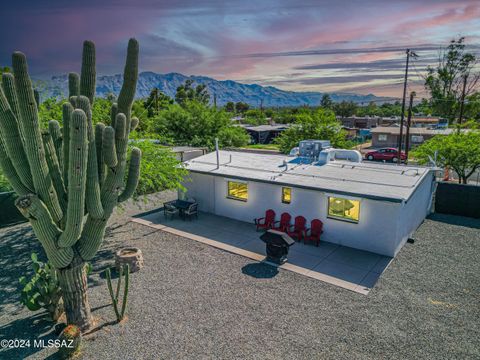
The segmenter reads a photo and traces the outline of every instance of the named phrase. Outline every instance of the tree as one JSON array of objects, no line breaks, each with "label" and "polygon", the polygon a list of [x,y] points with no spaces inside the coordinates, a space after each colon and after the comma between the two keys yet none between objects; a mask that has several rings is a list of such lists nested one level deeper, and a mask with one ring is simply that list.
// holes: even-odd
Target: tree
[{"label": "tree", "polygon": [[448,135],[437,135],[422,144],[414,150],[413,155],[421,164],[426,164],[430,161],[429,157],[434,159],[436,152],[437,165],[443,167],[448,167],[453,169],[458,174],[460,183],[466,184],[468,179],[476,170],[480,168],[480,131],[473,130],[466,133],[455,133]]},{"label": "tree", "polygon": [[320,106],[326,109],[332,109],[333,105],[333,102],[329,94],[323,94],[323,95],[320,102]]},{"label": "tree", "polygon": [[343,117],[348,117],[354,115],[357,109],[357,105],[354,102],[350,101],[342,101],[342,102],[334,104],[333,109],[336,115]]},{"label": "tree", "polygon": [[172,98],[171,98],[155,87],[151,91],[149,96],[144,103],[144,106],[147,111],[148,117],[153,117],[162,109],[164,109],[174,102]]},{"label": "tree", "polygon": [[275,142],[279,145],[280,149],[283,153],[289,153],[291,149],[297,146],[300,141],[309,139],[330,140],[333,146],[340,148],[347,148],[352,146],[346,139],[346,133],[341,129],[341,124],[336,118],[334,112],[320,108],[314,112],[297,114],[295,123],[289,128],[282,132],[280,136],[275,139]]},{"label": "tree", "polygon": [[193,88],[194,81],[188,78],[185,83],[179,86],[176,91],[175,100],[179,105],[183,106],[187,103],[185,102],[194,100],[204,105],[208,105],[210,98],[206,85],[200,84]]},{"label": "tree", "polygon": [[475,55],[466,51],[463,36],[457,40],[452,40],[446,49],[440,50],[438,66],[434,67],[428,66],[425,81],[425,87],[431,96],[431,103],[434,114],[445,118],[452,122],[457,116],[461,100],[464,80],[466,79],[466,87],[465,95],[468,96],[474,92],[477,86],[480,74],[474,72],[476,66],[478,62]]},{"label": "tree", "polygon": [[230,101],[225,105],[225,111],[230,112],[235,112],[235,103]]},{"label": "tree", "polygon": [[244,122],[253,125],[258,125],[267,124],[268,122],[266,118],[266,115],[259,109],[249,109],[251,110],[247,110],[244,114]]},{"label": "tree", "polygon": [[421,102],[417,104],[412,107],[414,113],[416,114],[427,115],[431,115],[432,113],[432,111],[429,100],[425,98],[422,98]]},{"label": "tree", "polygon": [[63,296],[67,322],[85,330],[92,326],[92,320],[87,294],[86,262],[94,257],[102,243],[108,220],[116,205],[128,199],[134,192],[138,181],[141,156],[140,150],[135,148],[131,151],[129,170],[126,177],[127,146],[129,133],[135,129],[139,119],[131,118],[131,108],[135,92],[138,75],[138,43],[134,38],[129,41],[123,84],[117,103],[113,105],[111,117],[115,119],[112,128],[99,123],[93,127],[91,109],[95,92],[95,45],[89,41],[84,42],[81,77],[75,73],[69,74],[69,102],[63,104],[63,129],[56,120],[49,121],[49,130],[42,132],[39,125],[39,117],[25,55],[16,51],[12,56],[13,74],[3,74],[3,81],[0,93],[0,162],[3,172],[18,195],[16,206],[29,221],[49,260],[56,269]]},{"label": "tree", "polygon": [[242,114],[249,110],[249,104],[248,104],[244,102],[238,102],[235,104],[235,108],[237,112]]},{"label": "tree", "polygon": [[173,139],[176,145],[203,146],[213,149],[215,145],[215,138],[219,138],[220,146],[232,146],[233,142],[237,146],[247,145],[249,138],[244,129],[238,127],[234,127],[230,119],[230,114],[225,111],[209,107],[196,101],[186,101],[182,107],[177,104],[171,105],[168,109],[161,111],[155,122],[155,132],[163,135],[164,137]]},{"label": "tree", "polygon": [[465,119],[469,120],[469,119],[473,120],[480,121],[480,92],[476,92],[466,97],[465,112]]}]

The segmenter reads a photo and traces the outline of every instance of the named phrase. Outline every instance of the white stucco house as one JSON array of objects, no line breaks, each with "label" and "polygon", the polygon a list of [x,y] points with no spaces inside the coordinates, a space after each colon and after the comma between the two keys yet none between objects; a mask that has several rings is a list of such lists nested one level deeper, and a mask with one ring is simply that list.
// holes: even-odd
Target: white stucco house
[{"label": "white stucco house", "polygon": [[188,196],[197,199],[201,211],[249,222],[264,215],[267,209],[274,209],[279,220],[281,213],[288,212],[294,217],[302,214],[309,222],[313,219],[319,219],[324,223],[322,240],[384,255],[394,257],[421,223],[430,211],[435,180],[435,173],[433,168],[376,163],[342,161],[329,159],[323,162],[313,161],[309,164],[281,155],[257,154],[241,152],[219,151],[217,164],[217,153],[213,152],[185,162],[191,178],[184,183]]}]

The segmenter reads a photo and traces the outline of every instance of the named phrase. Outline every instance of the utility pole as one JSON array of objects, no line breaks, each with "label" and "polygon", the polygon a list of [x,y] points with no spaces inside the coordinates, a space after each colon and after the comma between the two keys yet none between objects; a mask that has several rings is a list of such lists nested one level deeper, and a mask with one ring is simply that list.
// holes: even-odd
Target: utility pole
[{"label": "utility pole", "polygon": [[406,63],[404,81],[403,95],[401,113],[400,130],[398,142],[398,162],[396,163],[400,163],[401,157],[402,146],[403,138],[403,129],[404,119],[405,105],[408,75],[409,61],[410,55],[412,54],[409,48],[406,51],[407,58],[406,59]]},{"label": "utility pole", "polygon": [[464,109],[465,95],[467,82],[468,76],[466,73],[463,78],[463,88],[461,97],[461,101],[459,118],[458,123],[459,127],[458,131],[460,132],[460,125],[462,124]]},{"label": "utility pole", "polygon": [[408,161],[408,157],[410,142],[410,128],[411,124],[412,112],[413,100],[416,94],[413,90],[410,94],[410,98],[408,111],[407,124],[406,134],[405,147],[405,152],[406,158],[405,162],[407,165]]}]

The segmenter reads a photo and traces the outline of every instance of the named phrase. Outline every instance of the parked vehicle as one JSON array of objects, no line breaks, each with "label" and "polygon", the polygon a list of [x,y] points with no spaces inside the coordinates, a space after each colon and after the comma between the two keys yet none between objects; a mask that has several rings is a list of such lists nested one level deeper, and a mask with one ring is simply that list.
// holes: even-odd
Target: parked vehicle
[{"label": "parked vehicle", "polygon": [[[387,161],[398,162],[399,157],[398,154],[398,150],[394,148],[382,148],[372,151],[368,152],[365,156],[366,161],[367,160],[374,161]],[[406,156],[404,152],[402,151],[400,157],[402,162],[406,160]]]}]

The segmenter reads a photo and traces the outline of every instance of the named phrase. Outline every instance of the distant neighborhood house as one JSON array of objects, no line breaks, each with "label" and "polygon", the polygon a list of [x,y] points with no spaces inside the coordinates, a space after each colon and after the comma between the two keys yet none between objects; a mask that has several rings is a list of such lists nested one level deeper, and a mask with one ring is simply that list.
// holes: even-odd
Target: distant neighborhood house
[{"label": "distant neighborhood house", "polygon": [[[372,141],[372,147],[376,148],[387,147],[397,147],[400,134],[400,127],[396,126],[391,126],[389,127],[378,127],[371,129]],[[409,140],[410,148],[417,146],[437,135],[448,135],[458,130],[455,129],[432,129],[420,127],[411,127],[409,131]],[[404,138],[406,135],[407,130],[405,126],[402,133]]]}]

